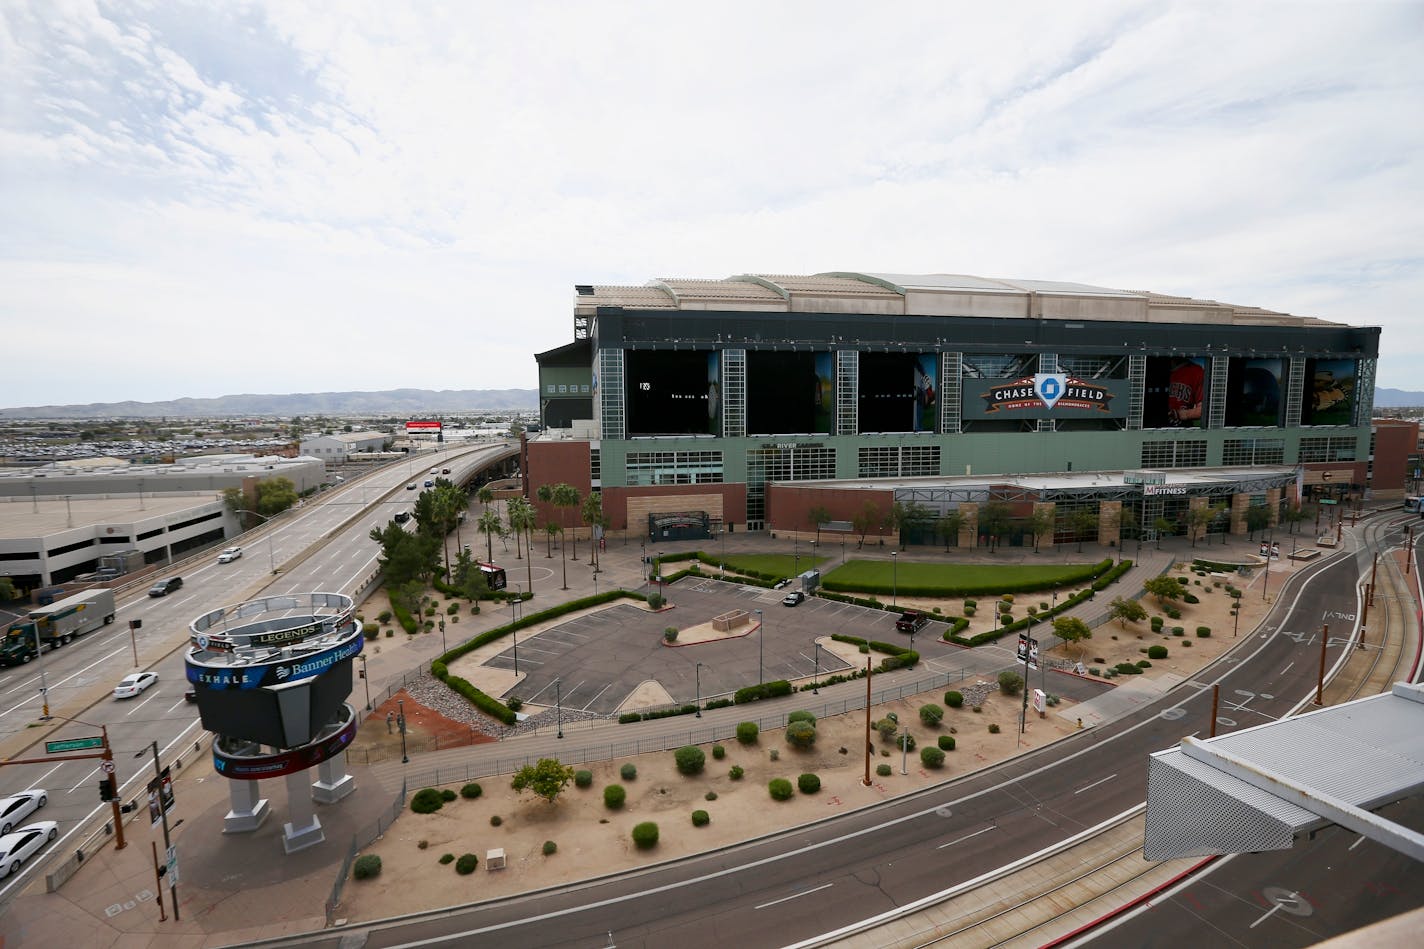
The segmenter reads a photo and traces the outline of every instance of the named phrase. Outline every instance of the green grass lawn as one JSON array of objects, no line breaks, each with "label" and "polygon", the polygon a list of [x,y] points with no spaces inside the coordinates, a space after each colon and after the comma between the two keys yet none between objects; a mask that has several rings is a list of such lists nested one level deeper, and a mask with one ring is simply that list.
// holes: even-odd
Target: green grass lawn
[{"label": "green grass lawn", "polygon": [[[769,575],[779,575],[785,577],[792,577],[797,566],[803,572],[829,560],[829,557],[813,557],[808,553],[804,553],[795,559],[792,555],[770,554],[739,554],[726,556],[725,563],[730,569],[742,572],[756,572]],[[709,552],[712,556],[716,556],[715,552]]]},{"label": "green grass lawn", "polygon": [[896,566],[889,560],[857,560],[850,561],[826,574],[824,578],[851,588],[888,589],[897,584],[901,589],[960,588],[994,588],[1000,586],[1010,589],[1022,589],[1027,585],[1047,589],[1072,583],[1081,585],[1081,574],[1086,564],[1018,565],[935,563],[900,563]]}]

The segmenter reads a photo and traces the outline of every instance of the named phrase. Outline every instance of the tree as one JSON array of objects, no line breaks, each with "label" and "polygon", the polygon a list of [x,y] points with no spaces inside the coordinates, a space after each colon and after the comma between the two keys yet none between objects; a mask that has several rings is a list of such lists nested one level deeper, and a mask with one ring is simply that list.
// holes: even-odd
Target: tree
[{"label": "tree", "polygon": [[476,498],[487,510],[494,498],[492,489],[487,485],[482,485],[477,489]]},{"label": "tree", "polygon": [[979,524],[982,532],[991,540],[991,550],[996,549],[997,545],[1008,532],[1012,521],[1012,512],[1008,505],[1002,502],[989,502],[981,511]]},{"label": "tree", "polygon": [[951,539],[957,547],[959,536],[964,524],[965,518],[962,512],[956,508],[948,511],[944,516],[939,519],[940,528],[944,535],[946,554],[950,551]]},{"label": "tree", "polygon": [[872,501],[866,501],[859,512],[852,518],[852,526],[858,535],[858,549],[863,548],[866,536],[870,530],[879,527],[883,522],[878,506]]},{"label": "tree", "polygon": [[521,498],[511,498],[506,500],[505,507],[505,517],[511,531],[516,537],[516,551],[517,559],[523,559],[523,555],[520,542],[525,532],[525,528],[522,522],[522,511],[527,503]]},{"label": "tree", "polygon": [[18,599],[20,594],[10,577],[0,577],[0,601],[8,602]]},{"label": "tree", "polygon": [[[538,487],[536,491],[536,495],[539,501],[546,505],[551,505],[553,501],[553,486],[545,484]],[[546,559],[552,559],[552,541],[556,530],[552,529],[552,524],[546,524],[547,535],[546,542]]]},{"label": "tree", "polygon": [[503,534],[503,523],[497,511],[486,509],[480,515],[476,524],[477,531],[485,535],[487,544],[487,560],[492,562],[492,541],[494,536]]},{"label": "tree", "polygon": [[1201,536],[1214,518],[1214,512],[1206,505],[1189,508],[1187,516],[1188,530],[1192,548],[1195,547],[1197,539]]},{"label": "tree", "polygon": [[255,489],[257,513],[266,516],[274,515],[290,508],[297,502],[298,496],[295,486],[291,480],[285,477],[276,477],[257,482]]},{"label": "tree", "polygon": [[1283,520],[1285,520],[1289,526],[1289,531],[1292,535],[1296,533],[1299,522],[1305,519],[1306,514],[1302,507],[1298,504],[1293,504],[1286,508],[1282,515]]},{"label": "tree", "polygon": [[1176,600],[1182,598],[1182,584],[1174,577],[1166,575],[1153,577],[1144,582],[1144,588],[1146,592],[1156,597],[1159,605],[1163,605],[1169,600]]},{"label": "tree", "polygon": [[[566,516],[563,512],[570,509],[578,509],[581,502],[581,494],[577,489],[566,483],[558,483],[553,490],[553,505],[561,510],[560,521],[561,531],[567,529]],[[575,526],[571,540],[573,560],[578,561],[576,546],[577,540],[577,531]]]},{"label": "tree", "polygon": [[525,498],[512,499],[513,508],[511,506],[509,517],[512,529],[523,532],[525,536],[525,548],[529,555],[529,559],[526,563],[527,578],[530,590],[532,593],[532,534],[537,522],[537,512],[531,503]]},{"label": "tree", "polygon": [[910,527],[916,527],[929,518],[929,512],[921,505],[916,502],[901,502],[897,501],[892,503],[887,520],[895,529],[899,538],[899,547],[904,550],[906,542],[906,529]]},{"label": "tree", "polygon": [[397,585],[414,580],[422,583],[435,572],[438,562],[438,553],[435,539],[424,535],[409,533],[390,520],[384,529],[371,529],[370,538],[382,547],[377,562],[385,573],[387,584]]},{"label": "tree", "polygon": [[1091,628],[1081,619],[1071,616],[1060,616],[1053,620],[1054,634],[1067,643],[1073,644],[1081,654],[1081,641],[1092,637]]},{"label": "tree", "polygon": [[601,492],[592,491],[584,498],[580,508],[580,515],[582,522],[590,528],[590,546],[591,550],[590,559],[594,572],[599,572],[598,559],[598,545],[594,542],[597,530],[605,526],[606,520],[601,501]]},{"label": "tree", "polygon": [[1027,526],[1034,539],[1034,553],[1039,552],[1040,539],[1054,530],[1054,515],[1048,510],[1036,507],[1027,520]]},{"label": "tree", "polygon": [[1156,546],[1159,551],[1161,548],[1161,541],[1164,536],[1169,536],[1175,531],[1175,523],[1167,518],[1159,516],[1153,521],[1153,528],[1156,533]]},{"label": "tree", "polygon": [[234,487],[230,487],[222,490],[221,495],[224,506],[228,511],[235,514],[240,510],[245,509],[245,498],[240,488]]},{"label": "tree", "polygon": [[1249,506],[1244,514],[1249,538],[1254,541],[1256,532],[1265,529],[1270,523],[1271,516],[1269,506],[1262,504]]},{"label": "tree", "polygon": [[511,788],[519,793],[529,789],[552,805],[574,776],[574,768],[562,764],[555,758],[540,758],[536,764],[525,766],[515,773],[511,783]]},{"label": "tree", "polygon": [[1130,534],[1138,540],[1140,552],[1140,522],[1135,509],[1124,502],[1118,509],[1114,519],[1119,535],[1119,549],[1121,549],[1123,540]]},{"label": "tree", "polygon": [[1110,615],[1119,621],[1121,627],[1125,628],[1127,622],[1137,623],[1146,618],[1146,610],[1137,600],[1120,597],[1112,599],[1109,611]]},{"label": "tree", "polygon": [[1098,515],[1092,508],[1077,508],[1070,513],[1069,521],[1077,541],[1077,550],[1081,553],[1084,535],[1095,535],[1098,524]]},{"label": "tree", "polygon": [[814,524],[816,533],[815,538],[818,543],[821,527],[832,519],[830,511],[824,505],[815,505],[810,507],[807,513],[808,519]]}]

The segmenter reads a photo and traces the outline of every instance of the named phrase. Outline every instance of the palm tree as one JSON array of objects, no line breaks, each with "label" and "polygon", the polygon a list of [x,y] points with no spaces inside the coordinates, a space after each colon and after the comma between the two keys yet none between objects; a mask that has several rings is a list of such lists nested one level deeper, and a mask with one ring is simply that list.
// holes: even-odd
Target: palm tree
[{"label": "palm tree", "polygon": [[[554,488],[551,485],[545,484],[538,487],[536,494],[539,501],[547,505],[552,504]],[[552,529],[547,530],[546,549],[546,559],[552,559],[552,540],[556,531]],[[552,525],[546,525],[546,527],[552,527]]]},{"label": "palm tree", "polygon": [[[562,510],[575,509],[579,507],[581,500],[580,492],[571,485],[562,482],[554,486],[553,493],[553,504]],[[572,551],[572,559],[578,561],[576,544],[577,540],[577,531],[575,526],[571,539]],[[565,516],[561,514],[560,519],[561,529],[565,527]]]},{"label": "palm tree", "polygon": [[580,509],[580,514],[584,523],[590,527],[591,561],[595,573],[599,571],[598,558],[598,547],[594,540],[594,528],[604,526],[604,514],[601,503],[601,493],[592,490],[584,499]]},{"label": "palm tree", "polygon": [[487,561],[492,562],[492,540],[494,535],[503,533],[503,525],[497,511],[486,509],[480,516],[477,522],[477,530],[486,536],[487,546]]},{"label": "palm tree", "polygon": [[477,491],[476,498],[487,510],[494,497],[492,489],[487,485],[483,485]]}]

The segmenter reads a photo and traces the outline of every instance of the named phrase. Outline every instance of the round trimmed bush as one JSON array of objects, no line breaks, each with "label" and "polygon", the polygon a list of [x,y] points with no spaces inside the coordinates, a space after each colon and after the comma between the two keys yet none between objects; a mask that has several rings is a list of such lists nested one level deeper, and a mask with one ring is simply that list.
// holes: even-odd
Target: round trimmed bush
[{"label": "round trimmed bush", "polygon": [[1198,638],[1209,638],[1211,634],[1211,628],[1208,626],[1198,626],[1196,629],[1196,634]]},{"label": "round trimmed bush", "polygon": [[918,711],[921,722],[928,727],[938,727],[944,716],[944,709],[939,705],[932,703],[921,705]]},{"label": "round trimmed bush", "polygon": [[1167,647],[1159,644],[1154,644],[1148,648],[1147,654],[1149,659],[1160,660],[1167,658],[1169,654]]},{"label": "round trimmed bush", "polygon": [[788,714],[787,719],[788,725],[797,722],[807,722],[814,725],[816,720],[814,714],[808,710],[797,710]]},{"label": "round trimmed bush", "polygon": [[904,733],[896,737],[895,745],[897,749],[905,751],[913,751],[917,748],[917,743],[915,738],[912,734]]},{"label": "round trimmed bush", "polygon": [[815,773],[804,773],[798,776],[797,783],[797,787],[802,794],[813,794],[819,791],[821,786],[821,780]]},{"label": "round trimmed bush", "polygon": [[675,753],[675,759],[677,770],[684,775],[694,775],[702,773],[705,763],[705,753],[699,748],[689,745],[678,749]]},{"label": "round trimmed bush", "polygon": [[900,728],[899,723],[887,717],[877,721],[874,726],[880,736],[882,741],[889,742],[893,740]]},{"label": "round trimmed bush", "polygon": [[626,791],[621,785],[614,784],[605,787],[603,791],[603,798],[605,806],[609,809],[616,810],[622,808],[626,800]]},{"label": "round trimmed bush", "polygon": [[876,774],[881,777],[889,777],[892,773],[892,769],[890,765],[881,763],[876,766]]},{"label": "round trimmed bush", "polygon": [[999,673],[998,680],[1000,691],[1006,695],[1013,696],[1017,696],[1024,685],[1024,679],[1019,673],[1007,670]]},{"label": "round trimmed bush", "polygon": [[940,735],[937,740],[938,748],[943,751],[951,751],[955,749],[956,740],[953,735]]},{"label": "round trimmed bush", "polygon": [[659,837],[658,825],[654,822],[647,821],[635,825],[631,833],[632,838],[636,846],[640,849],[651,849],[657,845]]},{"label": "round trimmed bush", "polygon": [[544,856],[551,856],[557,852],[557,843],[551,840],[546,840],[542,846],[542,852]]},{"label": "round trimmed bush", "polygon": [[712,748],[712,754],[715,760],[721,760],[725,758],[726,750],[724,746],[720,744],[715,744]]},{"label": "round trimmed bush", "polygon": [[415,793],[411,798],[410,803],[411,810],[417,813],[426,814],[439,810],[443,805],[444,799],[439,789],[433,788],[423,788]]},{"label": "round trimmed bush", "polygon": [[579,770],[575,772],[574,779],[575,785],[579,788],[585,789],[591,786],[593,779],[593,775],[591,771],[587,770]]},{"label": "round trimmed bush", "polygon": [[701,809],[692,811],[691,818],[693,826],[698,827],[706,826],[710,821],[710,817],[707,811]]},{"label": "round trimmed bush", "polygon": [[462,875],[467,875],[474,872],[478,865],[478,857],[472,853],[465,853],[458,858],[455,863],[456,872]]},{"label": "round trimmed bush", "polygon": [[439,863],[442,865],[447,865],[455,861],[456,857],[450,853],[444,853],[439,859]]},{"label": "round trimmed bush", "polygon": [[629,762],[623,764],[620,768],[620,777],[626,781],[631,781],[637,778],[637,769],[635,764]]},{"label": "round trimmed bush", "polygon": [[962,707],[964,699],[962,693],[952,690],[945,693],[944,698],[945,703],[949,708],[957,709]]},{"label": "round trimmed bush", "polygon": [[709,790],[704,796],[704,799],[710,802],[717,800],[718,797],[717,792]]},{"label": "round trimmed bush", "polygon": [[794,794],[794,788],[789,780],[782,778],[772,779],[768,784],[770,796],[777,801],[785,801],[790,799]]},{"label": "round trimmed bush", "polygon": [[460,796],[470,800],[479,798],[482,794],[482,788],[480,784],[471,782],[464,785],[460,791]]},{"label": "round trimmed bush", "polygon": [[988,731],[992,734],[997,734],[1001,732],[1000,726],[996,723],[991,723],[988,727]]},{"label": "round trimmed bush", "polygon": [[678,628],[669,626],[664,631],[664,638],[669,643],[675,642],[679,633]]},{"label": "round trimmed bush", "polygon": [[741,780],[744,775],[744,770],[741,766],[735,765],[729,769],[729,778],[732,780]]},{"label": "round trimmed bush", "polygon": [[920,759],[922,764],[930,768],[941,768],[944,762],[945,754],[942,750],[937,747],[931,746],[926,746],[920,750]]},{"label": "round trimmed bush", "polygon": [[651,609],[657,610],[662,608],[665,602],[665,598],[661,595],[656,593],[648,595],[646,602]]},{"label": "round trimmed bush", "polygon": [[757,741],[759,733],[759,726],[754,722],[742,722],[737,725],[735,734],[738,741],[743,744],[751,744]]},{"label": "round trimmed bush", "polygon": [[353,879],[360,880],[369,879],[379,875],[381,871],[382,863],[381,858],[374,854],[366,854],[356,859],[352,866]]},{"label": "round trimmed bush", "polygon": [[442,802],[447,803],[453,801],[458,797],[457,792],[449,788],[445,788],[440,791]]},{"label": "round trimmed bush", "polygon": [[803,720],[799,720],[789,725],[786,729],[786,739],[789,744],[798,749],[804,750],[813,747],[816,737],[816,729],[812,723]]}]

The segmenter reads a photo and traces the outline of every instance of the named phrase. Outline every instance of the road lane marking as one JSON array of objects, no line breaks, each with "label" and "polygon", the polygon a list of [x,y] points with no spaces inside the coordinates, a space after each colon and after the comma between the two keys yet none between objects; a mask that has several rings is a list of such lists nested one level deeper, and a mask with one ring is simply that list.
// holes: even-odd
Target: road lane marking
[{"label": "road lane marking", "polygon": [[1294,904],[1297,893],[1293,890],[1288,896],[1277,899],[1274,903],[1273,907],[1251,924],[1249,928],[1253,929],[1258,925],[1280,910],[1285,908],[1287,902]]},{"label": "road lane marking", "polygon": [[[78,670],[74,673],[49,686],[51,692],[60,686],[125,650],[121,648],[101,657],[93,663]],[[34,699],[27,699],[0,712],[0,718],[29,704]]]},{"label": "road lane marking", "polygon": [[1074,795],[1082,793],[1117,777],[1117,773],[1115,773],[1074,791]]},{"label": "road lane marking", "polygon": [[99,772],[99,767],[96,766],[73,786],[68,790],[71,793],[90,780],[93,776]]},{"label": "road lane marking", "polygon": [[754,909],[763,909],[798,898],[832,887],[834,883],[829,883],[782,898],[755,906]]},{"label": "road lane marking", "polygon": [[158,693],[155,693],[144,699],[130,710],[126,715],[126,717],[130,716],[135,712],[142,708],[147,702],[157,697]]},{"label": "road lane marking", "polygon": [[978,831],[971,833],[952,841],[940,845],[935,849],[942,849],[949,847],[990,831],[997,829],[996,827],[987,827]]}]

